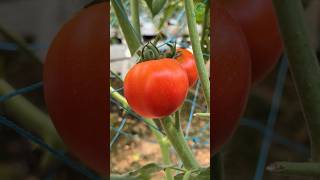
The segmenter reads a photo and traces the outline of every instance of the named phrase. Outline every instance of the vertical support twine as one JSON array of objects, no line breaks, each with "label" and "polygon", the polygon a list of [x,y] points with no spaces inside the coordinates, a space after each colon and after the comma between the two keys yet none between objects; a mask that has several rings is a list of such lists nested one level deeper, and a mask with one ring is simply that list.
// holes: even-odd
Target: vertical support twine
[{"label": "vertical support twine", "polygon": [[288,69],[288,63],[287,58],[285,55],[282,59],[278,73],[277,77],[276,88],[273,96],[271,108],[268,118],[267,124],[266,131],[264,135],[262,144],[260,150],[259,159],[254,178],[254,180],[261,180],[263,176],[266,163],[270,146],[272,142],[273,128],[276,122],[280,104],[282,94]]}]

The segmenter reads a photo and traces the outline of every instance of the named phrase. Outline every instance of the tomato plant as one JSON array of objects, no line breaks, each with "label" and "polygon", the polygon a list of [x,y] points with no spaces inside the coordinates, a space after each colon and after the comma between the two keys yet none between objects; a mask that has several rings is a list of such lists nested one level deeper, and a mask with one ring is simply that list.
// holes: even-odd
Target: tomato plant
[{"label": "tomato plant", "polygon": [[262,79],[267,73],[271,71],[274,66],[278,61],[283,50],[283,45],[276,18],[275,12],[273,7],[272,0],[244,0],[240,1],[236,0],[219,0],[222,4],[229,12],[232,16],[241,26],[247,38],[247,41],[250,48],[252,61],[252,81],[255,82]]},{"label": "tomato plant", "polygon": [[153,118],[159,118],[167,116],[175,112],[183,102],[187,94],[188,88],[188,77],[186,73],[182,67],[174,59],[166,58],[165,59],[151,60],[139,63],[132,67],[127,74],[124,81],[124,94],[130,106],[135,112],[144,117]]},{"label": "tomato plant", "polygon": [[196,22],[199,24],[203,23],[203,21],[205,14],[205,10],[206,6],[205,3],[200,2],[196,2],[198,3],[195,3],[195,12]]},{"label": "tomato plant", "polygon": [[198,78],[197,68],[196,66],[194,57],[192,53],[186,49],[180,48],[177,49],[178,56],[175,58],[186,72],[188,76],[189,83],[189,87],[192,87],[195,83]]},{"label": "tomato plant", "polygon": [[58,132],[72,153],[92,168],[105,175],[108,169],[107,154],[108,143],[106,138],[108,126],[107,122],[108,114],[106,113],[107,105],[107,88],[108,69],[107,50],[108,46],[107,41],[108,34],[107,25],[107,3],[100,3],[82,10],[64,25],[58,33],[52,43],[49,49],[44,66],[44,86],[45,98],[48,110],[54,124]]},{"label": "tomato plant", "polygon": [[213,149],[215,152],[219,150],[222,145],[229,139],[238,123],[238,122],[246,104],[251,82],[251,62],[249,49],[244,35],[241,28],[226,11],[219,6],[214,6],[214,20],[215,24],[213,32],[215,33],[213,37],[213,58],[211,62],[213,71],[213,108],[212,116],[214,129],[210,132],[213,134]]}]

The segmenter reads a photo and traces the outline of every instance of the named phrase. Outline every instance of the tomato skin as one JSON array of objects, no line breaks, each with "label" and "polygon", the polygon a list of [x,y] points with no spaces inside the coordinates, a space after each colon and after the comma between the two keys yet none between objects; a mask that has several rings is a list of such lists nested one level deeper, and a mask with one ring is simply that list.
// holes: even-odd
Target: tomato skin
[{"label": "tomato skin", "polygon": [[211,69],[213,73],[211,77],[213,80],[213,85],[212,100],[213,104],[211,109],[213,120],[213,130],[211,131],[213,140],[213,151],[215,152],[219,151],[222,145],[226,143],[233,133],[245,108],[251,84],[251,65],[250,52],[244,35],[241,28],[232,18],[225,9],[223,9],[219,6],[213,6],[214,17],[213,21],[215,24],[213,31],[215,34],[213,38]]},{"label": "tomato skin", "polygon": [[165,58],[158,60],[151,60],[134,65],[128,72],[125,78],[124,83],[124,94],[130,106],[135,112],[144,117],[151,118],[159,118],[167,116],[175,112],[183,102],[187,94],[188,88],[188,77],[186,73],[179,64],[173,59]]},{"label": "tomato skin", "polygon": [[275,11],[273,7],[272,0],[218,0],[228,11],[231,15],[241,26],[247,38],[247,41],[250,48],[252,61],[252,81],[256,82],[262,79],[271,71],[278,61],[283,51],[283,43],[278,25],[276,16]]},{"label": "tomato skin", "polygon": [[107,135],[109,126],[107,122],[108,117],[107,110],[108,67],[108,60],[107,49],[109,45],[107,39],[109,35],[107,27],[107,3],[101,3],[82,10],[78,13],[63,26],[54,39],[49,49],[44,66],[44,89],[45,99],[49,113],[58,132],[70,151],[88,166],[102,174],[107,176],[108,168],[107,156],[108,146]]},{"label": "tomato skin", "polygon": [[175,58],[186,72],[188,76],[189,83],[189,87],[195,86],[194,85],[196,81],[197,81],[198,77],[197,69],[194,57],[192,53],[186,49],[180,48],[179,48],[175,51],[180,54],[179,56]]}]

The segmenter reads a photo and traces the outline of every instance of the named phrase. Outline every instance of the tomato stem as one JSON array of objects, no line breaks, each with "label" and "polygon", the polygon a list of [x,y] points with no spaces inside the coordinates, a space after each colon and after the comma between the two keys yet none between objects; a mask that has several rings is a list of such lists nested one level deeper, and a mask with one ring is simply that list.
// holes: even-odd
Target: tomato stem
[{"label": "tomato stem", "polygon": [[193,0],[184,0],[185,7],[188,25],[189,32],[193,51],[193,53],[195,56],[196,64],[199,76],[201,82],[208,108],[208,111],[210,108],[210,82],[208,77],[208,73],[207,73],[202,51],[201,46],[199,39],[199,35],[196,28],[196,21],[195,17]]},{"label": "tomato stem", "polygon": [[[150,128],[152,132],[156,138],[160,146],[160,147],[164,165],[171,165],[170,152],[170,144],[167,138],[159,131],[154,128]],[[110,95],[119,102],[122,106],[126,108],[125,110],[130,110],[129,104],[127,102],[125,98],[120,93],[116,92],[112,86],[110,86]],[[168,180],[173,180],[172,171],[172,170],[168,168],[165,170],[166,178]],[[157,126],[155,122],[152,119],[142,118],[144,122],[145,122],[149,125],[156,127]]]},{"label": "tomato stem", "polygon": [[155,38],[152,43],[156,46],[157,44],[163,37],[164,36],[162,32],[159,32]]},{"label": "tomato stem", "polygon": [[[45,142],[53,147],[63,149],[63,144],[51,121],[49,116],[45,113],[35,106],[23,96],[19,95],[7,100],[8,101],[3,102],[7,114],[11,116],[11,117],[29,130],[35,132],[43,138]],[[28,47],[28,45],[22,38],[6,29],[5,27],[0,24],[0,33],[9,40],[15,43],[19,49],[24,53],[32,60],[37,63],[42,63],[41,59]],[[0,64],[1,68],[0,73],[1,77],[0,82],[0,95],[5,95],[15,91],[15,89],[3,78],[4,72],[3,64]],[[40,165],[40,169],[47,167],[55,161],[54,157],[49,154],[49,152],[45,152],[41,159]]]},{"label": "tomato stem", "polygon": [[[161,152],[164,165],[171,165],[170,152],[170,144],[169,140],[160,133],[153,129],[152,131],[156,138],[159,143]],[[173,180],[172,169],[168,168],[165,171],[166,180]],[[153,120],[151,120],[149,121],[154,123]]]},{"label": "tomato stem", "polygon": [[[20,95],[7,100],[3,102],[5,111],[7,115],[8,115],[13,119],[21,124],[22,126],[30,131],[35,132],[43,138],[45,142],[53,147],[62,149],[64,145],[53,125],[50,118],[46,113],[42,112],[39,108],[35,106],[29,101],[25,98]],[[15,91],[15,90],[5,79],[0,79],[0,95],[6,95]],[[53,163],[54,160],[52,156],[51,157],[48,151],[42,157],[40,164],[40,168],[45,168],[49,164]]]},{"label": "tomato stem", "polygon": [[[207,1],[206,4],[204,19],[202,26],[201,40],[201,44],[202,52],[205,53],[209,54],[210,52],[210,42],[208,36],[209,38],[210,28],[210,1]],[[209,56],[205,56],[205,61],[209,60]]]},{"label": "tomato stem", "polygon": [[141,38],[140,24],[139,13],[139,1],[137,0],[130,0],[131,17],[132,24],[135,31],[138,37]]},{"label": "tomato stem", "polygon": [[210,113],[197,113],[193,114],[193,116],[197,117],[210,118]]},{"label": "tomato stem", "polygon": [[181,127],[176,127],[176,124],[171,116],[169,116],[162,119],[161,120],[162,127],[163,127],[166,133],[167,137],[170,141],[172,145],[175,149],[178,155],[182,161],[184,165],[185,168],[189,170],[194,169],[200,168],[200,166],[196,160],[194,155],[184,138],[184,136]]},{"label": "tomato stem", "polygon": [[39,57],[35,54],[35,52],[30,49],[27,44],[22,38],[11,32],[4,27],[0,24],[0,33],[6,38],[11,41],[15,42],[19,49],[31,58],[34,62],[41,63],[41,61]]},{"label": "tomato stem", "polygon": [[170,49],[170,51],[167,55],[167,57],[175,59],[177,56],[178,55],[176,51],[176,41],[174,41],[173,45],[170,43],[165,43],[165,45],[167,45]]},{"label": "tomato stem", "polygon": [[[12,98],[4,102],[6,112],[10,112],[10,116],[11,116],[24,126],[27,127],[28,130],[36,132],[43,136],[48,135],[48,137],[44,137],[46,138],[53,139],[50,136],[53,136],[60,140],[58,135],[48,115],[39,110],[38,108],[28,101],[23,96],[19,95]],[[14,90],[13,87],[7,82],[3,79],[0,79],[0,95],[5,95],[15,91]]]},{"label": "tomato stem", "polygon": [[137,63],[145,62],[146,61],[151,60],[155,60],[161,58],[160,52],[156,46],[151,42],[147,42],[146,45],[144,45],[141,51],[141,54],[139,50],[137,54],[140,55],[140,59]]},{"label": "tomato stem", "polygon": [[116,0],[111,0],[112,6],[117,18],[118,22],[120,26],[124,37],[128,45],[131,55],[133,56],[135,52],[139,49],[140,45],[142,45],[141,38],[137,36],[137,34],[134,29],[129,20],[125,10],[124,9],[123,4]]},{"label": "tomato stem", "polygon": [[320,163],[302,162],[290,162],[292,163],[286,162],[277,162],[270,165],[266,168],[269,172],[286,175],[295,175],[302,176],[319,177],[320,175]]},{"label": "tomato stem", "polygon": [[302,107],[309,131],[311,143],[311,157],[313,161],[320,161],[320,110],[320,83],[319,79],[320,75],[320,68],[318,60],[314,51],[311,47],[308,39],[306,27],[304,21],[304,12],[301,0],[281,0],[283,1],[273,0],[274,5],[283,39],[291,70],[296,87]]},{"label": "tomato stem", "polygon": [[180,107],[175,113],[175,125],[176,129],[179,129],[181,127],[180,122]]}]

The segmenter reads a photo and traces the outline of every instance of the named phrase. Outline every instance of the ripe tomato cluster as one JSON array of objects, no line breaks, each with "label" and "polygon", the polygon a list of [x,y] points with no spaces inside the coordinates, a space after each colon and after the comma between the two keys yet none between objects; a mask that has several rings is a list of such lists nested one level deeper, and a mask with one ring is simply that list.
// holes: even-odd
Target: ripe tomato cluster
[{"label": "ripe tomato cluster", "polygon": [[109,45],[107,42],[109,36],[106,24],[107,22],[107,3],[102,3],[94,5],[82,10],[64,25],[58,33],[50,46],[44,66],[44,85],[45,99],[49,113],[56,128],[59,134],[71,152],[90,167],[96,170],[102,174],[107,175],[108,168],[107,155],[108,144],[107,139],[109,125],[107,122],[109,115],[106,113],[107,107],[108,71],[107,67],[109,62],[106,49]]},{"label": "ripe tomato cluster", "polygon": [[227,11],[217,6],[214,11],[215,30],[214,28],[215,35],[213,38],[213,55],[212,59],[213,77],[213,107],[212,116],[214,129],[212,130],[213,136],[213,141],[212,148],[214,152],[218,151],[223,144],[229,139],[238,123],[239,120],[246,103],[251,83],[251,65],[250,52],[244,35],[241,28],[232,18],[227,12]]},{"label": "ripe tomato cluster", "polygon": [[213,9],[215,26],[213,32],[215,32],[213,39],[213,74],[214,78],[213,83],[214,88],[213,95],[213,121],[214,127],[213,132],[213,151],[218,152],[221,147],[231,136],[241,116],[247,101],[248,93],[252,84],[260,80],[267,75],[278,61],[283,50],[283,46],[275,14],[271,0],[244,0],[240,1],[234,0],[218,0],[218,4]]},{"label": "ripe tomato cluster", "polygon": [[156,60],[152,60],[140,63],[131,68],[127,74],[124,81],[124,94],[130,106],[135,112],[144,117],[151,118],[159,118],[167,116],[171,114],[176,111],[178,107],[182,104],[187,94],[189,84],[188,77],[186,73],[179,64],[173,59],[166,58],[164,59]]},{"label": "ripe tomato cluster", "polygon": [[[106,175],[108,165],[106,153],[108,145],[106,140],[108,125],[105,121],[109,118],[106,112],[107,106],[107,82],[108,74],[107,63],[109,63],[106,50],[108,33],[107,26],[107,3],[101,3],[89,7],[81,11],[63,26],[50,46],[44,67],[44,82],[45,98],[49,113],[57,130],[71,151],[81,160],[100,173]],[[221,4],[213,7],[213,22],[212,67],[213,73],[211,77],[213,81],[212,104],[213,130],[213,150],[217,152],[224,143],[230,138],[236,126],[245,107],[251,83],[261,79],[276,63],[282,50],[282,44],[274,15],[271,0],[247,0],[243,1],[227,0],[219,0]],[[169,115],[176,111],[183,102],[187,94],[188,89],[193,86],[198,78],[198,74],[193,54],[187,50],[179,48],[174,58],[167,58],[155,59],[139,63],[130,69],[124,81],[124,92],[129,104],[133,110],[144,117],[159,118]]]},{"label": "ripe tomato cluster", "polygon": [[283,50],[283,44],[279,30],[276,17],[274,8],[273,7],[272,0],[240,0],[242,1],[234,0],[217,0],[230,14],[237,22],[241,27],[246,37],[250,50],[252,62],[252,82],[254,83],[264,78],[272,69],[278,61]]},{"label": "ripe tomato cluster", "polygon": [[178,54],[179,55],[175,58],[182,67],[187,73],[189,82],[189,87],[195,86],[194,85],[195,83],[198,78],[198,74],[196,66],[194,57],[192,53],[186,49],[180,48],[177,49]]},{"label": "ripe tomato cluster", "polygon": [[124,94],[130,106],[135,112],[144,117],[151,118],[159,118],[167,116],[175,112],[183,103],[187,94],[189,87],[193,86],[198,78],[197,70],[194,57],[192,53],[186,49],[178,48],[177,50],[177,56],[174,58],[164,58],[153,60],[149,60],[137,64],[130,69],[127,74],[124,81]]}]

